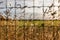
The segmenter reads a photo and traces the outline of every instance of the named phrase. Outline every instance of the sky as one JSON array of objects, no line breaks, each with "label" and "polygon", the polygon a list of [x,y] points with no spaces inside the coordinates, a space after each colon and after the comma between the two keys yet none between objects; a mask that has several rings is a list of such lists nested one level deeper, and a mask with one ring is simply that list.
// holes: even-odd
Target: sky
[{"label": "sky", "polygon": [[[0,13],[2,13],[2,15],[6,16],[5,13],[6,10],[11,10],[10,11],[10,16],[8,17],[14,19],[15,11],[16,13],[16,19],[37,19],[44,20],[42,19],[48,20],[52,20],[53,18],[54,17],[50,14],[53,13],[55,10],[57,14],[53,15],[56,17],[53,19],[58,19],[58,11],[57,13],[58,9],[57,5],[58,7],[58,4],[59,6],[58,1],[59,0],[34,0],[34,4],[33,4],[33,0],[25,0],[25,4],[24,5],[24,0],[16,0],[16,1],[15,3],[15,0],[7,0],[7,3],[6,0],[0,0]],[[50,10],[53,12],[48,12],[49,8],[50,5],[51,7],[52,3],[54,3],[54,6],[57,6],[55,7],[52,7]],[[10,9],[10,7],[16,7],[14,6],[18,7],[22,7],[27,6],[27,7],[23,9],[21,8],[14,8]],[[33,7],[33,5],[36,6],[34,9],[33,11],[33,9],[32,5]],[[46,13],[42,12],[45,11],[46,9],[48,13]],[[44,14],[46,15],[44,17],[43,13]],[[6,5],[7,5],[7,9],[6,9]],[[27,8],[30,7],[32,8]],[[44,1],[44,3],[42,2]],[[16,3],[16,5],[14,4]],[[24,11],[25,9],[25,13]],[[43,8],[43,6],[44,6],[44,7]],[[40,8],[37,8],[38,7]],[[33,16],[34,16],[34,17],[33,18]]]}]

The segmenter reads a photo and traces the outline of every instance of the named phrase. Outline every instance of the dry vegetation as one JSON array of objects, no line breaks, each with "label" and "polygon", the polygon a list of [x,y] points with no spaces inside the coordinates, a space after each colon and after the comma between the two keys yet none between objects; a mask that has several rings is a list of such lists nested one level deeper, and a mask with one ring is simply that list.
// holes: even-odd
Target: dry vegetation
[{"label": "dry vegetation", "polygon": [[25,37],[25,40],[60,40],[60,21],[58,20],[59,21],[54,20],[56,21],[47,21],[49,20],[45,21],[14,21],[10,20],[6,21],[2,20],[1,22],[0,20],[0,40],[8,40],[6,39],[11,40],[16,40],[14,39],[19,40],[24,40]]}]

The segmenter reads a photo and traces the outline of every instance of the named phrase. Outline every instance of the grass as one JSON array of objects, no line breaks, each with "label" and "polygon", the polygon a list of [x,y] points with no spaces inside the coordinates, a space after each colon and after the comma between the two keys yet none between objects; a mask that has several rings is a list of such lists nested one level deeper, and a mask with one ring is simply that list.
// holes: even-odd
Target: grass
[{"label": "grass", "polygon": [[[38,20],[39,21],[35,20],[35,21],[12,21],[13,20],[5,21],[5,20],[0,21],[0,34],[3,35],[3,37],[2,36],[0,36],[1,38],[0,40],[5,40],[6,34],[8,35],[8,38],[6,38],[12,40],[15,38],[15,35],[16,35],[16,38],[17,40],[24,40],[23,36],[24,37],[24,32],[26,34],[25,39],[28,39],[29,40],[30,39],[30,40],[33,40],[34,38],[32,36],[35,36],[35,39],[37,39],[38,40],[39,39],[40,40],[42,38],[42,40],[45,40],[42,37],[43,36],[43,33],[45,35],[44,38],[46,38],[46,35],[49,35],[49,36],[47,36],[49,39],[52,39],[53,38],[53,31],[55,32],[54,35],[59,35],[60,34],[60,21],[58,20],[57,22],[56,20],[52,21],[51,20],[48,21],[48,20],[45,20],[45,21],[40,20],[40,21]],[[56,27],[56,28],[54,28],[54,30],[53,30],[53,27]],[[24,26],[27,27],[24,29]],[[56,34],[57,33],[57,30],[58,30],[58,34]],[[58,29],[57,29],[57,26],[59,27]],[[60,37],[60,36],[56,36],[56,37]],[[43,26],[44,26],[44,29],[43,29]],[[6,26],[8,26],[7,28]],[[1,27],[1,26],[3,26]],[[15,27],[15,26],[17,26]],[[39,27],[41,27],[39,28]],[[17,30],[15,31],[15,30]],[[33,31],[33,30],[35,30]],[[15,33],[17,33],[15,34]],[[12,36],[12,35],[14,35]],[[51,36],[52,35],[52,36]],[[27,37],[26,36],[27,36]],[[46,40],[47,40],[47,39]],[[60,39],[59,40],[60,40]]]},{"label": "grass", "polygon": [[24,25],[29,27],[29,26],[33,25],[38,26],[42,26],[43,23],[44,25],[45,26],[60,26],[60,21],[58,20],[53,20],[55,21],[49,20],[44,20],[46,21],[39,20],[41,21],[37,20],[39,21],[34,20],[36,21],[6,21],[2,20],[4,21],[0,21],[0,25],[4,26],[5,25],[13,25],[20,26],[24,26]]}]

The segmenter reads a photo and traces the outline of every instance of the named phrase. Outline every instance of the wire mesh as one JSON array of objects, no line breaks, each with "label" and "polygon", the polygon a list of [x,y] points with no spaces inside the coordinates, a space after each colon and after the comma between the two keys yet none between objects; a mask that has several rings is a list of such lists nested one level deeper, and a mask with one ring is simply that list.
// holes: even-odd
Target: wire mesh
[{"label": "wire mesh", "polygon": [[[59,25],[60,27],[59,23],[60,25],[60,20],[58,19],[59,17],[57,16],[59,16],[58,12],[60,11],[58,10],[60,6],[58,4],[58,0],[51,0],[52,4],[50,2],[50,0],[45,1],[47,0],[0,0],[0,23],[1,21],[0,26],[0,40],[60,40],[60,31],[59,27],[60,29]],[[49,16],[50,14],[51,16],[52,17]],[[50,5],[48,5],[49,3]]]}]

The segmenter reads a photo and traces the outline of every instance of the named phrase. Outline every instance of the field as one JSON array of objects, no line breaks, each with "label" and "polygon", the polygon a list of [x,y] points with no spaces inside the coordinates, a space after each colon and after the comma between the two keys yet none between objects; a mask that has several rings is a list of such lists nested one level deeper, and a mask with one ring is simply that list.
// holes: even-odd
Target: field
[{"label": "field", "polygon": [[20,20],[21,21],[14,20],[16,21],[10,20],[7,21],[3,20],[1,21],[0,22],[0,40],[60,40],[60,20],[42,20],[44,21],[40,20],[36,20],[32,21],[30,20],[28,21],[24,20],[26,21]]}]

